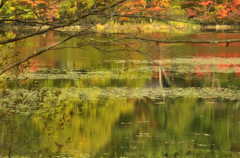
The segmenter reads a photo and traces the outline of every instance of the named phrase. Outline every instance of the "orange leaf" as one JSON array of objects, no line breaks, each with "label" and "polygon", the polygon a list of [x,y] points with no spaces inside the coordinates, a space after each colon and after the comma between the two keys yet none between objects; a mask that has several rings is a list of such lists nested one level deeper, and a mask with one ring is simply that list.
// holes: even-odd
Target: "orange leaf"
[{"label": "orange leaf", "polygon": [[140,34],[141,32],[141,30],[138,26],[137,28],[138,30]]}]

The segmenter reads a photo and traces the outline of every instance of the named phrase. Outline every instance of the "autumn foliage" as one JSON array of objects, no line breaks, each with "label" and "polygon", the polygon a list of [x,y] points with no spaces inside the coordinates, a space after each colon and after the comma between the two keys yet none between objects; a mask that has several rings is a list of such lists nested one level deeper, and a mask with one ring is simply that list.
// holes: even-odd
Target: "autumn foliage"
[{"label": "autumn foliage", "polygon": [[34,0],[36,1],[30,0],[13,0],[13,2],[11,1],[7,1],[7,4],[1,9],[1,13],[5,13],[7,15],[14,15],[10,17],[12,18],[10,19],[32,20],[35,19],[42,19],[42,21],[50,21],[54,18],[57,18],[58,6],[56,3],[54,6],[53,1],[49,0]]},{"label": "autumn foliage", "polygon": [[238,20],[234,18],[239,18],[240,12],[239,10],[240,0],[233,0],[229,2],[225,0],[225,3],[223,4],[218,4],[219,9],[218,10],[217,15],[218,13],[218,18],[225,18],[229,20],[234,20],[232,21]]},{"label": "autumn foliage", "polygon": [[[123,15],[130,15],[134,14],[147,15],[159,15],[162,13],[166,12],[166,10],[169,6],[169,0],[154,0],[153,2],[149,3],[148,3],[144,0],[129,0],[122,4],[122,6],[117,10],[122,13],[120,14]],[[120,19],[122,20],[129,20],[128,16],[123,18]]]},{"label": "autumn foliage", "polygon": [[[131,19],[131,22],[141,19],[142,21],[142,16],[149,17],[166,17],[166,14],[171,15],[170,19],[180,20],[178,14],[184,14],[186,20],[186,15],[196,21],[201,23],[208,24],[210,23],[215,24],[229,24],[236,23],[240,22],[240,0],[186,0],[182,1],[172,0],[127,0],[123,3],[122,3],[115,8],[121,16],[118,20],[122,21]],[[111,4],[116,2],[119,0],[8,0],[6,5],[1,9],[1,13],[3,13],[6,15],[13,15],[9,18],[14,19],[18,19],[32,21],[38,21],[49,22],[54,21],[63,22],[75,18],[73,15],[80,14],[80,12],[89,10],[94,9],[98,9],[106,7]],[[175,11],[175,14],[170,13]],[[135,15],[135,18],[130,16]]]},{"label": "autumn foliage", "polygon": [[186,8],[186,10],[187,12],[189,17],[193,17],[193,19],[203,23],[222,23],[226,24],[235,23],[240,21],[239,17],[240,13],[239,7],[240,3],[240,0],[224,0],[220,2],[212,0],[202,0],[198,1],[188,1],[184,3],[190,7]]}]

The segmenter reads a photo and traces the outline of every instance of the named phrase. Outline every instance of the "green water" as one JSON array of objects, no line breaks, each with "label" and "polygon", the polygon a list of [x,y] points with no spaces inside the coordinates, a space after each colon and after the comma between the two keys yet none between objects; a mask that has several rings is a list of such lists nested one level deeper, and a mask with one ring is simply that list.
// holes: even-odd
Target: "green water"
[{"label": "green water", "polygon": [[[165,98],[159,97],[151,98],[151,91],[148,96],[134,97],[130,88],[140,90],[144,88],[153,89],[159,87],[159,77],[158,66],[148,62],[143,56],[135,52],[127,53],[113,53],[121,58],[107,56],[88,46],[81,49],[71,48],[49,51],[34,59],[28,75],[33,77],[26,81],[28,88],[60,88],[64,91],[71,90],[61,95],[71,100],[64,103],[64,107],[58,109],[61,114],[65,114],[70,121],[62,130],[56,132],[52,135],[44,135],[15,151],[13,155],[36,157],[40,156],[59,155],[63,157],[168,157],[238,157],[240,146],[240,117],[239,100],[230,100],[222,98],[206,97],[196,97],[177,95]],[[188,87],[201,88],[222,88],[233,88],[238,89],[239,81],[238,61],[232,61],[240,56],[240,45],[232,42],[228,48],[223,44],[216,45],[206,44],[166,44],[161,46],[166,55],[162,54],[161,59],[166,60],[166,66],[170,65],[172,59],[188,59],[190,63],[199,62],[198,66],[194,66],[186,70],[180,67],[175,71],[166,71],[172,83],[173,88],[184,88]],[[26,136],[37,137],[44,125],[36,116],[23,114],[15,118],[13,122],[17,124],[24,120],[19,133],[13,138],[16,142],[15,147],[19,146],[26,141]],[[46,37],[36,36],[28,40],[21,51],[25,52],[33,48],[41,47],[58,41],[64,37],[50,32]],[[177,39],[190,38],[194,39],[201,38],[217,39],[232,38],[237,38],[240,34],[221,34],[210,33],[204,34],[175,35],[171,37]],[[9,140],[8,130],[2,130],[0,143],[4,147],[0,149],[6,155]],[[79,38],[75,38],[63,45],[70,47],[83,46],[84,42]],[[200,62],[212,59],[222,60],[222,63],[209,64],[205,65]],[[149,45],[144,45],[140,48],[154,54],[158,53]],[[162,76],[163,88],[170,88],[165,78]],[[117,46],[107,45],[101,45],[105,49],[117,49]],[[58,148],[56,144],[64,143],[64,145],[60,153],[57,153]],[[119,95],[121,89],[127,89],[129,94]],[[163,35],[155,33],[143,35],[158,37]],[[77,93],[75,88],[79,88],[85,92]],[[98,95],[109,92],[112,93],[105,95]],[[96,36],[96,38],[104,39],[104,37]],[[70,137],[70,143],[65,144]],[[58,119],[56,114],[53,121]],[[122,60],[123,58],[131,61]],[[57,125],[53,123],[53,127]]]}]

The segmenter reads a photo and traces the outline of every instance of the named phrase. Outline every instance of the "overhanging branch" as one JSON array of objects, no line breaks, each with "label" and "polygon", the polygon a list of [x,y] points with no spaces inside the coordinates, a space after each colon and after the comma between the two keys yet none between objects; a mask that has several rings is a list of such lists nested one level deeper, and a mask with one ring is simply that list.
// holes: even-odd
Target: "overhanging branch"
[{"label": "overhanging branch", "polygon": [[[68,26],[73,24],[80,20],[79,18],[76,19],[69,22],[70,23],[54,26],[52,26],[48,28],[41,31],[38,31],[34,33],[27,35],[23,36],[10,39],[4,41],[0,41],[0,44],[5,44],[21,40],[28,38],[33,36],[42,34],[51,30],[60,28]],[[91,15],[96,15],[100,12],[102,12],[107,9],[112,8],[126,1],[127,0],[122,0],[120,1],[119,1],[109,6],[99,9],[95,9],[91,11],[91,12],[81,16],[80,18],[82,19],[87,17]]]},{"label": "overhanging branch", "polygon": [[133,39],[145,41],[151,42],[162,43],[208,43],[212,44],[225,43],[240,42],[240,39],[234,39],[218,40],[194,40],[190,39],[184,40],[176,40],[156,39],[148,38],[133,36],[124,36],[124,37],[111,40],[107,40],[103,41],[97,40],[91,38],[92,41],[96,41],[102,43],[110,43],[123,40],[126,39]]},{"label": "overhanging branch", "polygon": [[78,32],[73,35],[70,36],[61,41],[49,46],[45,47],[35,50],[31,51],[28,56],[25,57],[16,61],[13,61],[13,62],[6,65],[0,69],[0,75],[1,75],[7,71],[13,68],[14,67],[18,66],[23,63],[47,51],[48,50],[49,50],[71,39],[72,39],[72,38],[82,34],[85,35],[86,33],[85,31],[89,30],[90,27],[91,29],[91,27],[96,25],[97,23],[101,22],[101,20],[97,22],[89,26],[89,27]]}]

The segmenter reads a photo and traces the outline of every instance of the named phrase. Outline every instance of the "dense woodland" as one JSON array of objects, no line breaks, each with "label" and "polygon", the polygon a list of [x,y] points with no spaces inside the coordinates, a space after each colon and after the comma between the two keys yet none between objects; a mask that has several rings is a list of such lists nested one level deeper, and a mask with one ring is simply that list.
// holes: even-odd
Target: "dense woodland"
[{"label": "dense woodland", "polygon": [[[184,21],[186,20],[203,24],[238,24],[240,11],[239,10],[240,0],[182,0],[184,1],[177,0],[128,0],[115,6],[114,10],[121,15],[117,19],[113,19],[118,23],[129,22],[149,22],[149,19],[140,19],[145,16],[158,16],[158,18],[164,18],[169,20],[173,20]],[[68,22],[73,19],[78,15],[87,12],[91,11],[93,9],[100,9],[115,3],[119,0],[116,0],[69,0],[62,0],[58,1],[50,0],[2,0],[0,7],[1,21],[3,22],[6,18],[10,21],[12,20],[20,22],[23,20],[27,20],[29,22],[46,22],[63,23]],[[92,17],[91,21],[93,22],[98,20],[98,17]],[[101,12],[102,15],[106,14],[106,12]],[[106,21],[101,21],[102,24],[106,23]],[[134,14],[134,18],[130,16]],[[135,15],[139,15],[138,19]]]}]

